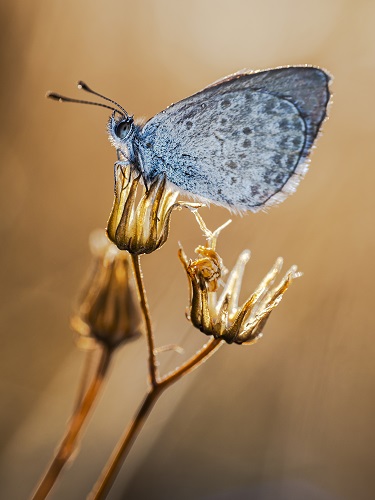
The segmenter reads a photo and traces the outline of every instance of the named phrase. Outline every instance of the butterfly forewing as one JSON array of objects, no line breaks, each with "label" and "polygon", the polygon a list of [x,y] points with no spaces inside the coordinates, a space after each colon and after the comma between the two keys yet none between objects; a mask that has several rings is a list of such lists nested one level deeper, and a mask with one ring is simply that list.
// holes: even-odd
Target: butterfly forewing
[{"label": "butterfly forewing", "polygon": [[293,190],[304,170],[305,160],[326,114],[326,108],[329,98],[328,77],[321,69],[305,67],[290,67],[249,74],[236,74],[212,85],[194,95],[171,106],[151,119],[143,128],[138,146],[142,168],[149,179],[165,171],[168,180],[179,188],[197,197],[239,210],[258,210],[282,198],[284,193]]}]

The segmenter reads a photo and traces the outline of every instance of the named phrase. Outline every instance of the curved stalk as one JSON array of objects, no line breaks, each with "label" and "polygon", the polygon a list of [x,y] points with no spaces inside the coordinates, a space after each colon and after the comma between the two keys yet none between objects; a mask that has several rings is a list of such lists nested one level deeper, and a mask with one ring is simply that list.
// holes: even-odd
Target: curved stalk
[{"label": "curved stalk", "polygon": [[189,359],[179,367],[165,375],[159,382],[159,387],[163,389],[163,390],[178,380],[178,379],[194,370],[202,364],[218,350],[224,342],[218,339],[211,337],[209,341],[198,351]]},{"label": "curved stalk", "polygon": [[148,359],[150,383],[152,387],[156,387],[158,382],[157,365],[155,351],[155,344],[150,315],[149,309],[144,286],[142,272],[140,262],[140,256],[138,255],[131,254],[135,278],[141,307],[145,321],[148,350]]},{"label": "curved stalk", "polygon": [[33,500],[44,500],[54,485],[60,473],[74,451],[77,439],[98,395],[100,389],[107,373],[111,357],[111,352],[103,346],[101,355],[95,375],[80,403],[75,410],[72,416],[65,435],[40,483],[31,498]]},{"label": "curved stalk", "polygon": [[109,491],[121,467],[141,429],[157,400],[164,390],[178,380],[184,375],[192,371],[203,363],[207,359],[221,346],[223,342],[212,337],[205,346],[188,360],[175,370],[166,375],[152,386],[140,406],[133,419],[124,433],[93,489],[88,497],[89,500],[97,500],[104,499]]}]

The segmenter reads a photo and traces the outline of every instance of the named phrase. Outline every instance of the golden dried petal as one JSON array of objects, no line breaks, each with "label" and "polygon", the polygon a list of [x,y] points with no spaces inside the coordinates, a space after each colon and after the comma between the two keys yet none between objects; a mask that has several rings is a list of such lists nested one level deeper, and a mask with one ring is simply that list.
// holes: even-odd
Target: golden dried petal
[{"label": "golden dried petal", "polygon": [[121,166],[116,166],[116,180],[115,197],[107,228],[108,237],[119,249],[126,250],[133,254],[151,253],[161,247],[168,238],[171,214],[174,209],[182,207],[187,207],[194,210],[202,204],[175,201],[179,193],[168,188],[165,176],[156,177],[137,203],[137,193],[141,177],[129,167],[125,169]]},{"label": "golden dried petal", "polygon": [[104,232],[94,234],[91,245],[94,255],[94,262],[79,303],[75,315],[72,319],[72,327],[82,335],[89,336],[106,345],[109,349],[113,349],[125,341],[140,335],[140,329],[142,324],[139,303],[133,287],[128,253],[120,251],[106,239]]}]

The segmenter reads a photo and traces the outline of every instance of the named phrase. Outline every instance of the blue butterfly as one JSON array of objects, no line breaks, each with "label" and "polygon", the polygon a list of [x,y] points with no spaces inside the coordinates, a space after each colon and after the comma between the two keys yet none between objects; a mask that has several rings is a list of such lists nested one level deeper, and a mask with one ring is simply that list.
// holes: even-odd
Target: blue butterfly
[{"label": "blue butterfly", "polygon": [[73,102],[84,102],[103,106],[113,110],[108,123],[108,131],[110,140],[117,150],[120,165],[132,165],[141,175],[147,187],[157,175],[162,175],[179,190],[198,200],[212,202],[235,211],[258,211],[281,201],[294,191],[307,169],[309,154],[326,115],[330,95],[329,86],[330,76],[320,68],[304,66],[291,66],[256,72],[240,72],[218,81],[195,94],[170,106],[143,124],[139,124],[117,103],[92,90],[82,82],[78,83],[81,88],[113,103],[116,108],[103,104],[66,98],[52,92],[48,97]]}]

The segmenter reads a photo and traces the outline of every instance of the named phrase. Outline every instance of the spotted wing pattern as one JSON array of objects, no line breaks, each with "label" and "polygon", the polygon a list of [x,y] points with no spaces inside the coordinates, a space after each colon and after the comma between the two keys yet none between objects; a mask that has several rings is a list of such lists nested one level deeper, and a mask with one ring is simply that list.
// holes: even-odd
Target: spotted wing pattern
[{"label": "spotted wing pattern", "polygon": [[326,110],[329,99],[329,76],[321,70],[313,67],[288,67],[254,73],[243,73],[230,76],[212,85],[190,97],[172,105],[146,123],[138,139],[138,151],[141,164],[147,178],[151,179],[156,175],[164,172],[171,183],[195,197],[239,210],[256,211],[281,200],[296,187],[306,168],[306,159],[326,115]]}]

